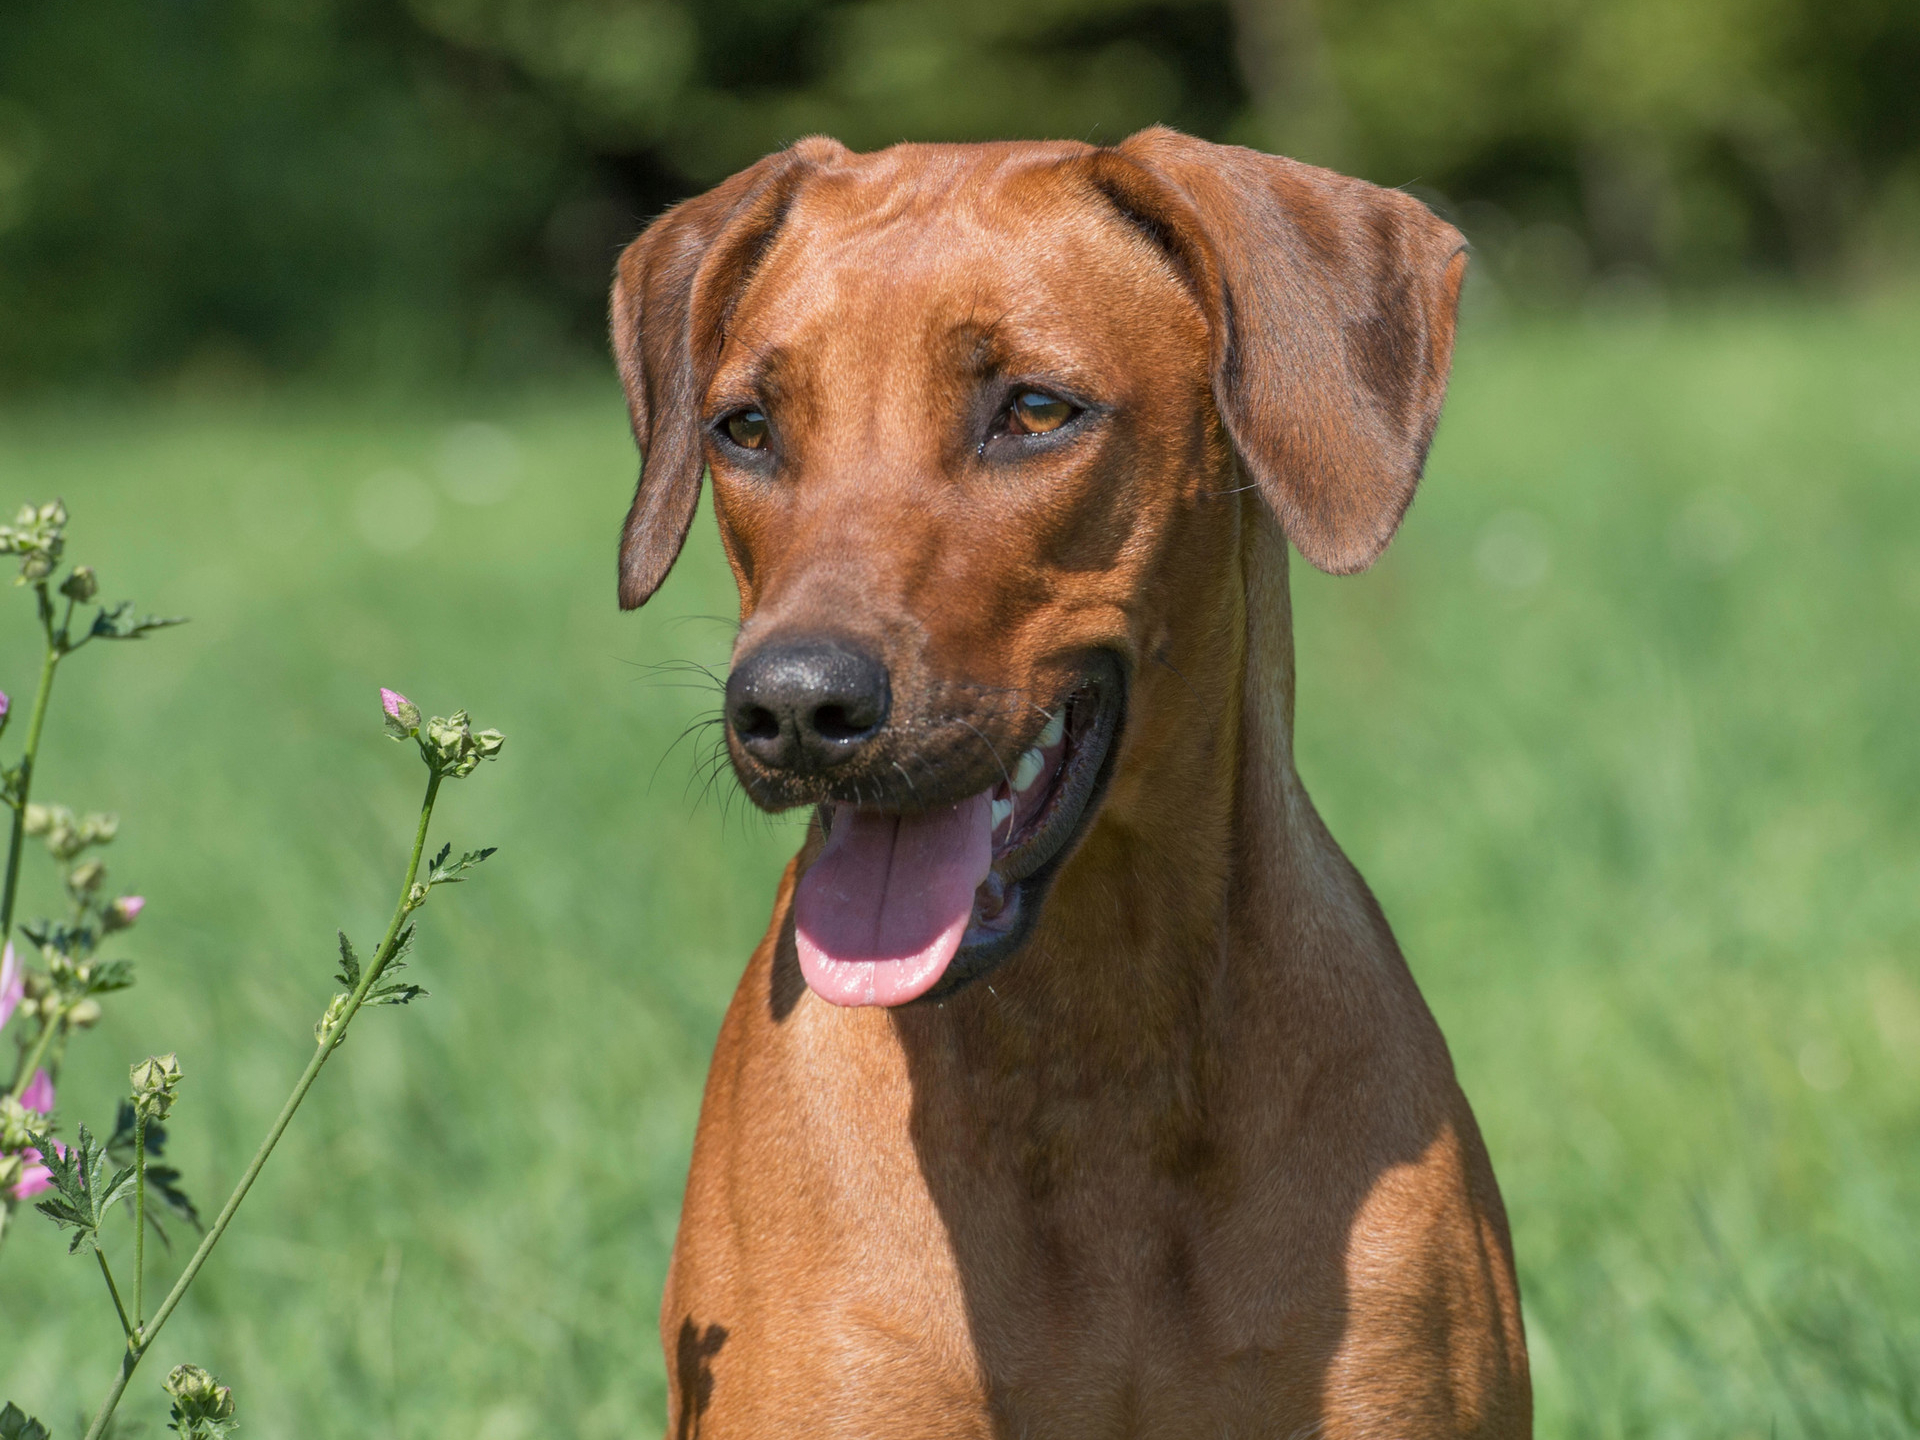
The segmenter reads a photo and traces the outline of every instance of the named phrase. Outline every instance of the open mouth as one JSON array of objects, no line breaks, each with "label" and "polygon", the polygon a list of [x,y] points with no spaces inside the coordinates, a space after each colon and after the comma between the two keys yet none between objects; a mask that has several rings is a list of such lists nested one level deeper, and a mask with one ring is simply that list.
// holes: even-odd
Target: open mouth
[{"label": "open mouth", "polygon": [[806,983],[821,997],[840,1005],[897,1005],[920,999],[940,1000],[991,971],[1018,949],[1038,916],[1049,883],[1087,823],[1107,778],[1123,707],[1119,667],[1104,656],[1079,686],[1049,711],[1042,727],[995,784],[955,804],[911,815],[837,802],[821,807],[826,844],[800,882],[794,900],[796,944]]}]

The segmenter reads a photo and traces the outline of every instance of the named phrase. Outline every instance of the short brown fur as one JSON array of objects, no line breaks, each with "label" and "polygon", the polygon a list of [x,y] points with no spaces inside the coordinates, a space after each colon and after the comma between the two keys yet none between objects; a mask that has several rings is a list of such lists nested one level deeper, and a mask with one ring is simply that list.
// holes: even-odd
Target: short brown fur
[{"label": "short brown fur", "polygon": [[[1295,772],[1287,540],[1323,569],[1359,570],[1385,546],[1411,497],[1444,394],[1464,253],[1458,234],[1408,197],[1288,161],[1153,130],[1118,145],[901,146],[865,157],[810,139],[668,213],[622,256],[613,307],[615,345],[646,467],[622,545],[622,601],[644,602],[672,565],[710,465],[721,533],[743,597],[738,650],[801,630],[852,634],[887,657],[898,731],[865,768],[806,794],[733,753],[743,785],[763,805],[854,799],[906,809],[977,790],[1032,738],[1091,652],[1116,657],[1127,678],[1127,718],[1108,786],[1020,954],[940,1005],[841,1010],[807,992],[795,962],[791,902],[819,829],[793,863],[719,1035],[662,1315],[675,1437],[1520,1436],[1531,1432],[1528,1374],[1506,1219],[1484,1148],[1442,1040],[1372,895],[1323,827]],[[1074,441],[1010,463],[973,444],[986,394],[1008,377],[1069,387],[1100,413]],[[778,442],[759,472],[718,446],[715,421],[746,402],[766,409]]]}]

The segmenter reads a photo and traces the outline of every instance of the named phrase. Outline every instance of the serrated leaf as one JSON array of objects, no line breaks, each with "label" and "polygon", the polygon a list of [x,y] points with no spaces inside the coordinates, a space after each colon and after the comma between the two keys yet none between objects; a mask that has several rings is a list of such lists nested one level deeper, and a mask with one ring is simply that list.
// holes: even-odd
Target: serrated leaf
[{"label": "serrated leaf", "polygon": [[0,1411],[0,1440],[50,1440],[50,1433],[41,1422],[27,1415],[10,1401]]},{"label": "serrated leaf", "polygon": [[98,1230],[110,1208],[133,1191],[136,1169],[131,1165],[111,1170],[106,1146],[101,1145],[83,1124],[78,1127],[75,1142],[62,1153],[51,1135],[29,1132],[28,1142],[41,1153],[41,1162],[49,1171],[55,1193],[35,1206],[58,1225],[76,1230],[68,1248],[71,1255],[89,1240],[97,1240]]},{"label": "serrated leaf", "polygon": [[[205,1228],[196,1207],[180,1185],[181,1171],[165,1163],[154,1163],[164,1152],[168,1136],[164,1125],[157,1121],[148,1121],[145,1132],[145,1147],[149,1160],[145,1171],[150,1198],[158,1197],[165,1208],[200,1232]],[[107,1146],[109,1158],[117,1165],[133,1165],[133,1149],[136,1132],[136,1117],[133,1105],[128,1100],[121,1100],[115,1130]],[[151,1203],[147,1208],[148,1223],[170,1250],[170,1237]]]},{"label": "serrated leaf", "polygon": [[[188,1224],[198,1233],[204,1233],[205,1228],[196,1207],[180,1184],[181,1172],[174,1166],[149,1164],[146,1173],[150,1199],[157,1196],[169,1212]],[[155,1207],[150,1202],[147,1208],[147,1220],[170,1250],[170,1240],[156,1213]]]},{"label": "serrated leaf", "polygon": [[135,983],[133,962],[126,959],[95,963],[84,988],[87,994],[109,993],[131,987]]},{"label": "serrated leaf", "polygon": [[497,847],[487,847],[477,851],[468,852],[450,864],[446,863],[446,858],[451,850],[450,845],[443,848],[430,870],[426,883],[429,888],[446,883],[460,883],[464,872],[483,862],[497,851]]},{"label": "serrated leaf", "polygon": [[[126,1158],[131,1155],[136,1131],[137,1115],[130,1100],[122,1099],[117,1110],[115,1128],[107,1143],[108,1155],[117,1163],[129,1163]],[[163,1128],[156,1123],[149,1126],[147,1147],[150,1153],[159,1153],[153,1142],[153,1132],[159,1131],[164,1134]]]},{"label": "serrated leaf", "polygon": [[98,611],[88,632],[88,638],[95,638],[121,640],[142,638],[153,631],[185,623],[187,617],[165,617],[153,615],[131,616],[132,601],[123,601],[111,606],[102,608]]},{"label": "serrated leaf", "polygon": [[358,985],[361,974],[361,965],[350,941],[343,931],[338,931],[341,968],[334,978],[351,992]]},{"label": "serrated leaf", "polygon": [[365,1004],[409,1004],[413,999],[430,994],[422,986],[411,984],[395,984],[377,988],[368,995]]}]

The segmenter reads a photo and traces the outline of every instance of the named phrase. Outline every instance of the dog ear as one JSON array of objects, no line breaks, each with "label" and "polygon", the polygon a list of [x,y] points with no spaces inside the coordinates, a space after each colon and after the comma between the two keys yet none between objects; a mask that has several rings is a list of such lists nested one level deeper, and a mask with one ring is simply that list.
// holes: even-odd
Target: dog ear
[{"label": "dog ear", "polygon": [[704,467],[700,408],[718,359],[732,305],[777,232],[804,177],[840,152],[837,142],[811,138],[763,160],[661,216],[624,250],[617,264],[610,305],[611,344],[626,394],[633,435],[642,455],[642,471],[622,535],[619,560],[619,596],[622,609],[640,606],[657,590],[679,554],[696,512]]},{"label": "dog ear", "polygon": [[1368,566],[1392,538],[1417,485],[1444,398],[1466,256],[1464,238],[1413,197],[1294,161],[1154,128],[1092,157],[1095,184],[1126,217],[1171,255],[1197,294],[1212,330],[1212,384],[1218,412],[1247,472],[1275,511],[1290,542],[1315,566],[1334,573],[1352,573]]}]

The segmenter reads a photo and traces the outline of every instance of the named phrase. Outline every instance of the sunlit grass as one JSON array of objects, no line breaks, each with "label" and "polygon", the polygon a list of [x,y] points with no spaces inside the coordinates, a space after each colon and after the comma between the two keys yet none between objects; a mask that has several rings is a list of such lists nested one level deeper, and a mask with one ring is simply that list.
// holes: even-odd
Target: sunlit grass
[{"label": "sunlit grass", "polygon": [[[463,704],[510,736],[504,761],[441,806],[442,835],[502,847],[457,903],[427,912],[415,970],[432,998],[359,1024],[147,1368],[193,1358],[233,1382],[248,1436],[623,1437],[656,1433],[664,1397],[653,1322],[708,1046],[796,832],[751,813],[702,775],[712,691],[662,660],[724,665],[733,597],[707,520],[660,600],[635,617],[613,609],[613,541],[635,469],[616,392],[591,386],[501,403],[364,404],[317,395],[221,406],[45,406],[0,417],[0,504],[63,493],[75,513],[73,552],[121,592],[195,624],[63,671],[40,793],[127,817],[109,863],[153,903],[126,944],[144,979],[72,1053],[62,1118],[105,1120],[128,1059],[176,1047],[186,1072],[173,1152],[202,1199],[224,1192],[299,1067],[326,996],[334,926],[374,934],[408,830],[417,767],[379,734],[376,686],[395,685],[429,708]],[[1302,768],[1329,821],[1376,888],[1454,1048],[1513,1212],[1545,1436],[1815,1436],[1920,1434],[1920,550],[1920,313],[1772,310],[1468,333],[1427,483],[1394,550],[1369,576],[1334,581],[1297,568]],[[99,1394],[115,1356],[115,1326],[96,1279],[29,1213],[0,1253],[0,1390],[62,1428]],[[24,594],[0,595],[0,689],[26,689],[32,637]],[[130,1412],[158,1426],[157,1388],[137,1385]],[[27,914],[50,902],[45,868],[29,870]]]}]

